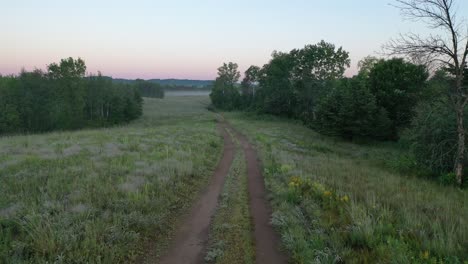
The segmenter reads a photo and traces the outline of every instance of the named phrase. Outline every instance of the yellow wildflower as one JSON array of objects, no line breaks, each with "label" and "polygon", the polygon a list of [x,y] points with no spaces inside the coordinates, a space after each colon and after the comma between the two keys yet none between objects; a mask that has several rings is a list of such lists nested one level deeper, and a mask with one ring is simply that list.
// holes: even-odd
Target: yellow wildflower
[{"label": "yellow wildflower", "polygon": [[349,197],[346,195],[342,197],[341,200],[341,201],[346,202],[350,201],[349,200]]},{"label": "yellow wildflower", "polygon": [[328,197],[332,195],[332,192],[330,191],[324,191],[323,195],[324,193],[324,196]]},{"label": "yellow wildflower", "polygon": [[324,186],[319,183],[315,182],[313,185],[314,189],[318,191],[319,192],[324,192],[325,190]]}]

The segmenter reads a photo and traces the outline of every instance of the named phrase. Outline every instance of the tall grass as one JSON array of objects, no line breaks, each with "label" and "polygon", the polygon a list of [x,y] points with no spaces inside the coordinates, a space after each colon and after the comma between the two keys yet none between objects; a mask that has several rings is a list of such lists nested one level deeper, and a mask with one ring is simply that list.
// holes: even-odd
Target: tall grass
[{"label": "tall grass", "polygon": [[234,113],[225,115],[233,124],[244,131],[259,146],[265,169],[266,184],[272,198],[274,212],[272,221],[279,229],[282,235],[283,245],[290,253],[295,263],[338,262],[355,263],[465,263],[468,259],[468,228],[466,224],[468,217],[468,191],[440,185],[425,179],[399,173],[387,166],[386,162],[399,154],[398,149],[388,145],[359,145],[320,135],[298,124],[282,120],[264,121]]},{"label": "tall grass", "polygon": [[145,99],[144,117],[127,126],[93,130],[7,137],[0,137],[0,263],[126,263],[135,261],[142,252],[143,245],[150,239],[157,247],[163,247],[165,236],[160,236],[173,228],[173,222],[180,210],[189,205],[199,189],[207,182],[219,158],[222,147],[222,141],[216,130],[213,114],[204,109],[206,97],[187,98]]}]

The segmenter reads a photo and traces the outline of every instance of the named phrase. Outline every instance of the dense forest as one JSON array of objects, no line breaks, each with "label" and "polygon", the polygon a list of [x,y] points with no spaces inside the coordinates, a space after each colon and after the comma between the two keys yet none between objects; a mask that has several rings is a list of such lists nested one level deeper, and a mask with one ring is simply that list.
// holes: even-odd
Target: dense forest
[{"label": "dense forest", "polygon": [[161,89],[154,90],[153,86],[141,80],[134,85],[124,84],[115,84],[110,78],[99,75],[85,77],[86,67],[85,62],[80,59],[67,58],[58,63],[49,64],[46,71],[37,70],[30,72],[23,71],[17,76],[0,77],[0,133],[37,132],[43,132],[55,130],[62,130],[77,129],[85,127],[95,127],[112,125],[130,121],[142,115],[142,95],[161,97],[157,92]]},{"label": "dense forest", "polygon": [[[274,51],[271,60],[262,67],[252,66],[246,70],[240,88],[238,84],[240,76],[237,64],[230,62],[221,66],[210,97],[214,106],[223,110],[242,110],[275,115],[301,120],[304,124],[324,134],[343,137],[348,140],[369,141],[398,141],[403,146],[408,148],[408,156],[402,157],[401,166],[413,171],[436,178],[443,182],[452,184],[457,181],[452,169],[456,156],[456,114],[449,102],[451,95],[451,88],[455,80],[449,69],[443,68],[432,73],[424,65],[416,64],[401,58],[382,59],[368,57],[359,62],[359,73],[350,79],[343,76],[345,70],[350,64],[349,54],[344,50],[324,41],[314,45],[308,45],[301,49],[295,49],[287,53]],[[468,85],[466,74],[464,84]]]}]

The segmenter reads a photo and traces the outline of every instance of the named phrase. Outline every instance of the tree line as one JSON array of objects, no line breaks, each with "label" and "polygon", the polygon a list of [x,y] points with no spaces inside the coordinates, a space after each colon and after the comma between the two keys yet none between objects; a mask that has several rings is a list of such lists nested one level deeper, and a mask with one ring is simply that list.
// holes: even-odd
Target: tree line
[{"label": "tree line", "polygon": [[18,76],[0,76],[0,134],[7,133],[42,132],[57,130],[64,130],[77,129],[85,127],[95,127],[106,126],[131,121],[141,116],[143,103],[141,91],[146,91],[146,86],[143,82],[133,85],[113,83],[110,78],[99,75],[85,77],[86,67],[85,62],[81,59],[66,58],[57,63],[48,64],[46,71],[36,70],[29,72],[23,70]]},{"label": "tree line", "polygon": [[401,141],[410,146],[412,161],[435,177],[447,178],[450,174],[454,183],[453,165],[456,159],[456,114],[448,103],[451,85],[456,81],[448,68],[442,68],[431,75],[426,66],[413,63],[402,58],[380,59],[368,56],[359,63],[359,73],[351,78],[344,77],[344,71],[350,64],[349,53],[342,48],[326,42],[322,41],[314,45],[308,45],[301,49],[295,49],[289,52],[273,52],[271,60],[262,67],[252,66],[245,71],[243,80],[239,83],[240,74],[237,63],[224,63],[218,70],[218,74],[210,97],[214,106],[223,110],[242,110],[288,117],[300,120],[306,125],[324,134],[343,137],[349,140],[358,139],[367,139],[385,141]]},{"label": "tree line", "polygon": [[138,90],[143,97],[154,98],[164,98],[165,92],[164,94],[164,89],[160,84],[147,81],[141,79],[137,79],[134,83],[132,83]]},{"label": "tree line", "polygon": [[[407,19],[424,22],[433,32],[425,36],[415,33],[401,34],[399,38],[389,41],[384,47],[388,55],[401,56],[416,63],[411,63],[400,58],[385,60],[368,57],[360,63],[360,73],[352,78],[343,78],[344,67],[349,67],[348,53],[324,42],[287,53],[274,52],[272,60],[261,68],[253,66],[246,70],[240,93],[236,91],[237,65],[232,63],[223,65],[218,71],[219,75],[211,96],[214,106],[229,110],[238,108],[253,109],[262,112],[285,115],[303,120],[305,124],[314,127],[324,133],[338,135],[348,138],[365,137],[383,140],[400,140],[410,147],[409,163],[423,170],[427,168],[430,175],[438,175],[441,180],[463,186],[466,179],[466,116],[468,100],[468,23],[457,15],[457,5],[455,0],[396,0],[396,6]],[[436,69],[429,80],[428,68]]]}]

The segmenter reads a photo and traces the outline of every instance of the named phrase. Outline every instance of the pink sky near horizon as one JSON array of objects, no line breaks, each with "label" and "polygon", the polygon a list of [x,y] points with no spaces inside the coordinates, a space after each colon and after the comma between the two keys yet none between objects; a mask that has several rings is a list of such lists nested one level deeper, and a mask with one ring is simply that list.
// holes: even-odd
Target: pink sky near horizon
[{"label": "pink sky near horizon", "polygon": [[[226,58],[226,60],[213,60],[198,58],[186,59],[182,57],[178,59],[172,58],[168,60],[170,63],[165,62],[163,66],[157,61],[164,61],[158,58],[148,61],[142,59],[132,58],[114,58],[105,61],[93,58],[89,59],[85,56],[76,56],[70,55],[74,58],[82,58],[86,63],[88,74],[96,74],[100,71],[103,75],[115,78],[135,79],[139,78],[144,79],[183,79],[206,80],[212,80],[216,78],[217,72],[217,68],[224,62],[232,61],[236,62],[234,59],[230,60]],[[26,61],[15,58],[10,58],[0,61],[0,74],[5,75],[16,75],[22,70],[31,71],[37,69],[46,70],[48,64],[61,61],[60,60],[71,56],[56,56],[52,55],[48,56],[42,53],[42,56],[35,58],[27,57]],[[264,59],[251,60],[247,63],[238,63],[241,72],[245,71],[250,65],[262,66],[269,61],[271,55],[266,55]],[[350,76],[354,75],[358,71],[354,68],[348,68],[345,75]]]},{"label": "pink sky near horizon", "polygon": [[[48,64],[70,57],[85,59],[89,74],[101,71],[103,75],[119,78],[136,79],[167,78],[211,80],[216,77],[218,67],[224,62],[237,62],[242,73],[251,65],[263,66],[269,61],[274,50],[285,52],[324,40],[344,49],[349,52],[352,64],[346,72],[347,77],[357,73],[357,62],[366,56],[376,54],[384,43],[401,32],[430,32],[420,24],[404,21],[397,9],[388,4],[395,0],[363,0],[358,2],[341,0],[320,1],[294,0],[287,2],[281,0],[231,1],[207,0],[192,1],[188,0],[135,0],[131,2],[123,0],[78,1],[64,0],[17,0],[3,2],[0,20],[2,27],[2,41],[0,45],[0,75],[18,74],[22,69],[31,70],[35,68],[45,69]],[[459,0],[459,14],[468,14],[468,1]]]}]

